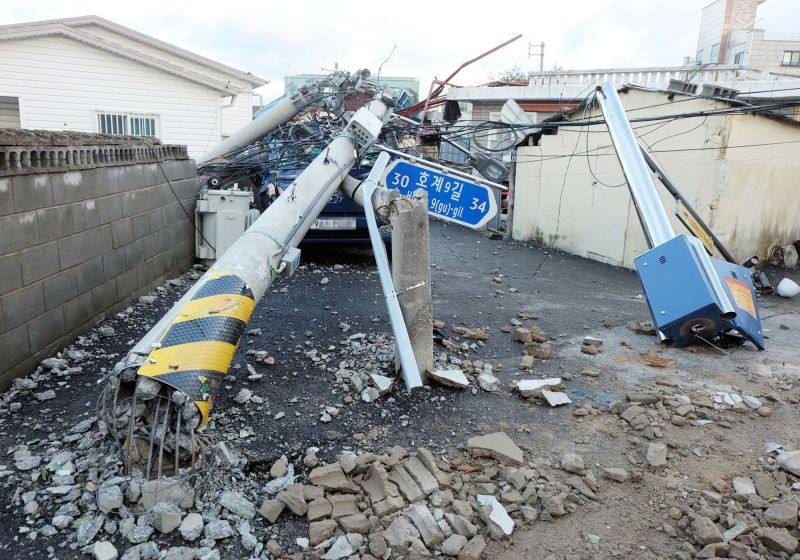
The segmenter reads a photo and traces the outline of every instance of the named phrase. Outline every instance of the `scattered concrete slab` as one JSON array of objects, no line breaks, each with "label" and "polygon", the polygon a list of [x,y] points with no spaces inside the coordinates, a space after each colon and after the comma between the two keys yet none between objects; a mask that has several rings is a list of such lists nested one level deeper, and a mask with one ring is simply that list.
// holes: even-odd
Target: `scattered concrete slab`
[{"label": "scattered concrete slab", "polygon": [[519,465],[523,464],[523,455],[522,451],[505,432],[498,432],[490,434],[470,438],[467,443],[467,448],[473,457],[490,457],[504,463],[515,465]]},{"label": "scattered concrete slab", "polygon": [[476,498],[479,506],[479,512],[495,538],[499,538],[503,536],[510,536],[514,529],[515,524],[509,515],[507,511],[493,495],[482,495],[478,494]]},{"label": "scattered concrete slab", "polygon": [[548,378],[546,379],[536,379],[520,380],[515,383],[515,386],[522,396],[527,397],[538,397],[542,396],[542,391],[547,390],[551,391],[559,387],[561,383],[561,378]]},{"label": "scattered concrete slab", "polygon": [[542,394],[545,399],[550,406],[554,407],[566,404],[571,404],[572,402],[566,393],[543,390]]},{"label": "scattered concrete slab", "polygon": [[442,385],[462,389],[469,386],[469,381],[462,370],[437,370],[428,374],[431,379]]}]

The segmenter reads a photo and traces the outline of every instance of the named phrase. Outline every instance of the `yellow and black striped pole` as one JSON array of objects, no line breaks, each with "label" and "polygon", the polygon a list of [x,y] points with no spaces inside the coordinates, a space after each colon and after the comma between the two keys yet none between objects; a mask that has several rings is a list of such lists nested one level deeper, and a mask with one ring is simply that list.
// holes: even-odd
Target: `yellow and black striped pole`
[{"label": "yellow and black striped pole", "polygon": [[149,377],[166,384],[182,392],[195,402],[202,415],[202,425],[208,421],[215,396],[228,370],[245,328],[252,314],[255,303],[253,292],[240,277],[219,271],[207,275],[191,299],[180,307],[176,316],[139,369],[138,375]]}]

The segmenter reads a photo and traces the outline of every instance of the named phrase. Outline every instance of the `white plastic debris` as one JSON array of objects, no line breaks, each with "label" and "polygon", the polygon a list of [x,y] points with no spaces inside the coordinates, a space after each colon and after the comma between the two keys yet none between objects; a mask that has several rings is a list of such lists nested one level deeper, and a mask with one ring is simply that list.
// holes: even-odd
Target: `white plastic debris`
[{"label": "white plastic debris", "polygon": [[780,282],[777,287],[776,291],[781,297],[790,298],[800,294],[800,285],[793,281],[787,278],[783,278]]}]

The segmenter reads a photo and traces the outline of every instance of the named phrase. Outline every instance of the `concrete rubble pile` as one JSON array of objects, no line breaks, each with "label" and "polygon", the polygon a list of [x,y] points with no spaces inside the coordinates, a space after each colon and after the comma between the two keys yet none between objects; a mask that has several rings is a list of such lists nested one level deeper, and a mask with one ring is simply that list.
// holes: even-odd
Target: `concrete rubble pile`
[{"label": "concrete rubble pile", "polygon": [[709,489],[691,488],[678,478],[673,478],[667,486],[676,491],[668,511],[668,518],[662,529],[667,534],[683,541],[675,555],[680,560],[695,558],[733,558],[741,560],[796,558],[800,548],[798,518],[800,479],[800,451],[785,451],[776,444],[766,444],[772,450],[765,456],[759,457],[757,464],[750,472],[728,478],[711,480]]}]

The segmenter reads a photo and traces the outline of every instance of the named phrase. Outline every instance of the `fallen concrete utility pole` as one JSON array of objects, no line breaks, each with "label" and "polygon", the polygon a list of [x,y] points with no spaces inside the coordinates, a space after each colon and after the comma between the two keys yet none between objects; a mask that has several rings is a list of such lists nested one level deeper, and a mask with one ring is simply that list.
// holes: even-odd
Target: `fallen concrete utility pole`
[{"label": "fallen concrete utility pole", "polygon": [[375,99],[355,114],[346,127],[285,191],[225,253],[128,355],[107,387],[101,404],[111,432],[121,444],[129,472],[135,465],[147,478],[178,473],[181,467],[202,461],[204,440],[199,431],[209,420],[215,396],[220,388],[254,307],[281,271],[293,271],[299,261],[298,245],[331,196],[356,162],[359,150],[364,150],[374,141],[391,112],[382,99]]},{"label": "fallen concrete utility pole", "polygon": [[[434,371],[432,301],[431,286],[430,245],[427,190],[417,188],[410,206],[402,204],[397,205],[397,212],[390,214],[390,220],[392,227],[392,273],[394,285],[418,369],[425,382],[425,373]],[[401,366],[396,358],[396,368]]]},{"label": "fallen concrete utility pole", "polygon": [[764,350],[764,342],[754,286],[750,272],[745,267],[710,257],[698,238],[675,234],[613,83],[605,83],[597,88],[595,97],[602,112],[648,243],[651,250],[634,259],[654,321],[663,341],[681,346],[694,342],[702,341],[712,345],[711,338],[734,329],[751,341],[759,349]]}]

